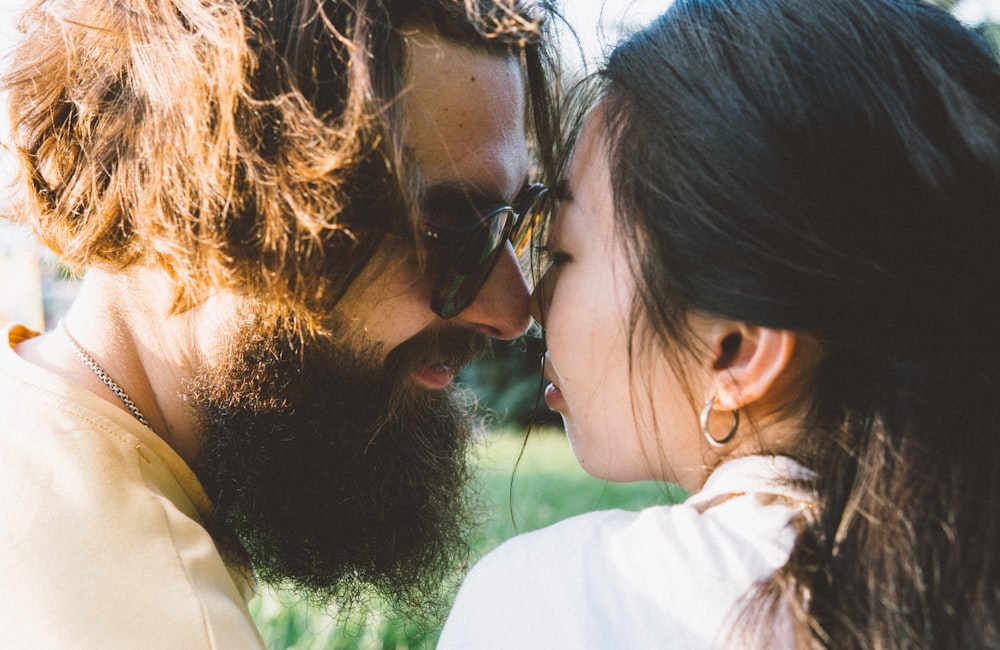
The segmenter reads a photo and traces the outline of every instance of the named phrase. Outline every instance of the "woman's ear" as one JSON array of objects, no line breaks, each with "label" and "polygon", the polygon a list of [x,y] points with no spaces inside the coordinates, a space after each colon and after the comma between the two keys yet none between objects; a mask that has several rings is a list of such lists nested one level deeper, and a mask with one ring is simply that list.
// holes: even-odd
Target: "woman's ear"
[{"label": "woman's ear", "polygon": [[733,411],[754,403],[777,397],[774,393],[780,383],[780,379],[789,367],[798,337],[793,331],[773,329],[729,321],[719,321],[709,326],[710,336],[706,342],[710,345],[711,373],[718,409]]}]

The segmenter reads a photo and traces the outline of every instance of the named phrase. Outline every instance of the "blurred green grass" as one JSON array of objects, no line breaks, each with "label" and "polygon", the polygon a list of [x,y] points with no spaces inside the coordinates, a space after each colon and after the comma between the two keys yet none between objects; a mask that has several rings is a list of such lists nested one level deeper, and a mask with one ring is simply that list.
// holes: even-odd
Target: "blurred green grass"
[{"label": "blurred green grass", "polygon": [[[510,433],[490,434],[478,440],[473,450],[475,477],[471,486],[481,503],[480,524],[472,534],[472,560],[478,558],[514,534],[527,532],[587,511],[615,508],[635,510],[657,504],[675,503],[686,496],[678,487],[656,483],[615,484],[589,477],[577,464],[561,430],[534,431],[525,442],[524,436]],[[317,608],[292,596],[264,588],[260,596],[251,602],[250,610],[268,647],[273,650],[401,650],[434,648],[439,633],[438,624],[429,619],[425,621],[404,621],[373,602],[368,610],[352,612],[349,617]]]}]

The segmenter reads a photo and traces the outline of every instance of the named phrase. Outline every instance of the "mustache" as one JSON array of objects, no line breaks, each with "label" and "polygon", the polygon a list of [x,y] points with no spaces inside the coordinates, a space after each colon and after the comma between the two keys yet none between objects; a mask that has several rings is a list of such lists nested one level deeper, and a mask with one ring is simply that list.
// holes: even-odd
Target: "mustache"
[{"label": "mustache", "polygon": [[397,376],[408,374],[416,369],[434,366],[446,366],[456,373],[473,360],[481,356],[488,350],[490,345],[488,337],[468,328],[450,325],[422,331],[399,345],[388,354],[385,361],[386,369]]}]

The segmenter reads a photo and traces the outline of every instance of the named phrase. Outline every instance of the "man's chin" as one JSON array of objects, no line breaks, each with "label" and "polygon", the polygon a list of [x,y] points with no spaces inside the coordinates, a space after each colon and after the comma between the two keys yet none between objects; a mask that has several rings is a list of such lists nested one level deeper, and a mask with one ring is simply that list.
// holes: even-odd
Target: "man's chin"
[{"label": "man's chin", "polygon": [[197,471],[214,505],[217,539],[239,539],[254,570],[264,582],[293,586],[313,601],[336,601],[339,609],[373,589],[400,608],[409,603],[423,607],[455,574],[454,567],[464,561],[468,546],[463,537],[465,506],[465,449],[470,434],[469,413],[451,384],[453,373],[422,360],[430,358],[467,360],[474,343],[460,349],[413,344],[421,354],[415,358],[398,348],[389,354],[387,367],[373,370],[375,353],[315,340],[300,346],[290,345],[285,337],[243,334],[234,354],[192,382],[189,398],[203,422],[204,448]]}]

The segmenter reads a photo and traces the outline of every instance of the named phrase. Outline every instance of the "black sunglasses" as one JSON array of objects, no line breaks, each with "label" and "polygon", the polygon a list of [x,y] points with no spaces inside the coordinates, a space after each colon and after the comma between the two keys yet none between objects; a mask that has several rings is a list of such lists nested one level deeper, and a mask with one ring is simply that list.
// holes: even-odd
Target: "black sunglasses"
[{"label": "black sunglasses", "polygon": [[524,247],[528,244],[539,217],[540,198],[549,190],[542,184],[533,184],[526,187],[519,195],[513,206],[502,206],[489,212],[475,223],[467,226],[454,226],[428,221],[421,226],[427,248],[430,272],[434,279],[434,286],[431,297],[431,309],[441,318],[450,319],[470,305],[485,284],[503,252],[507,241],[511,242],[516,255],[520,256]]}]

